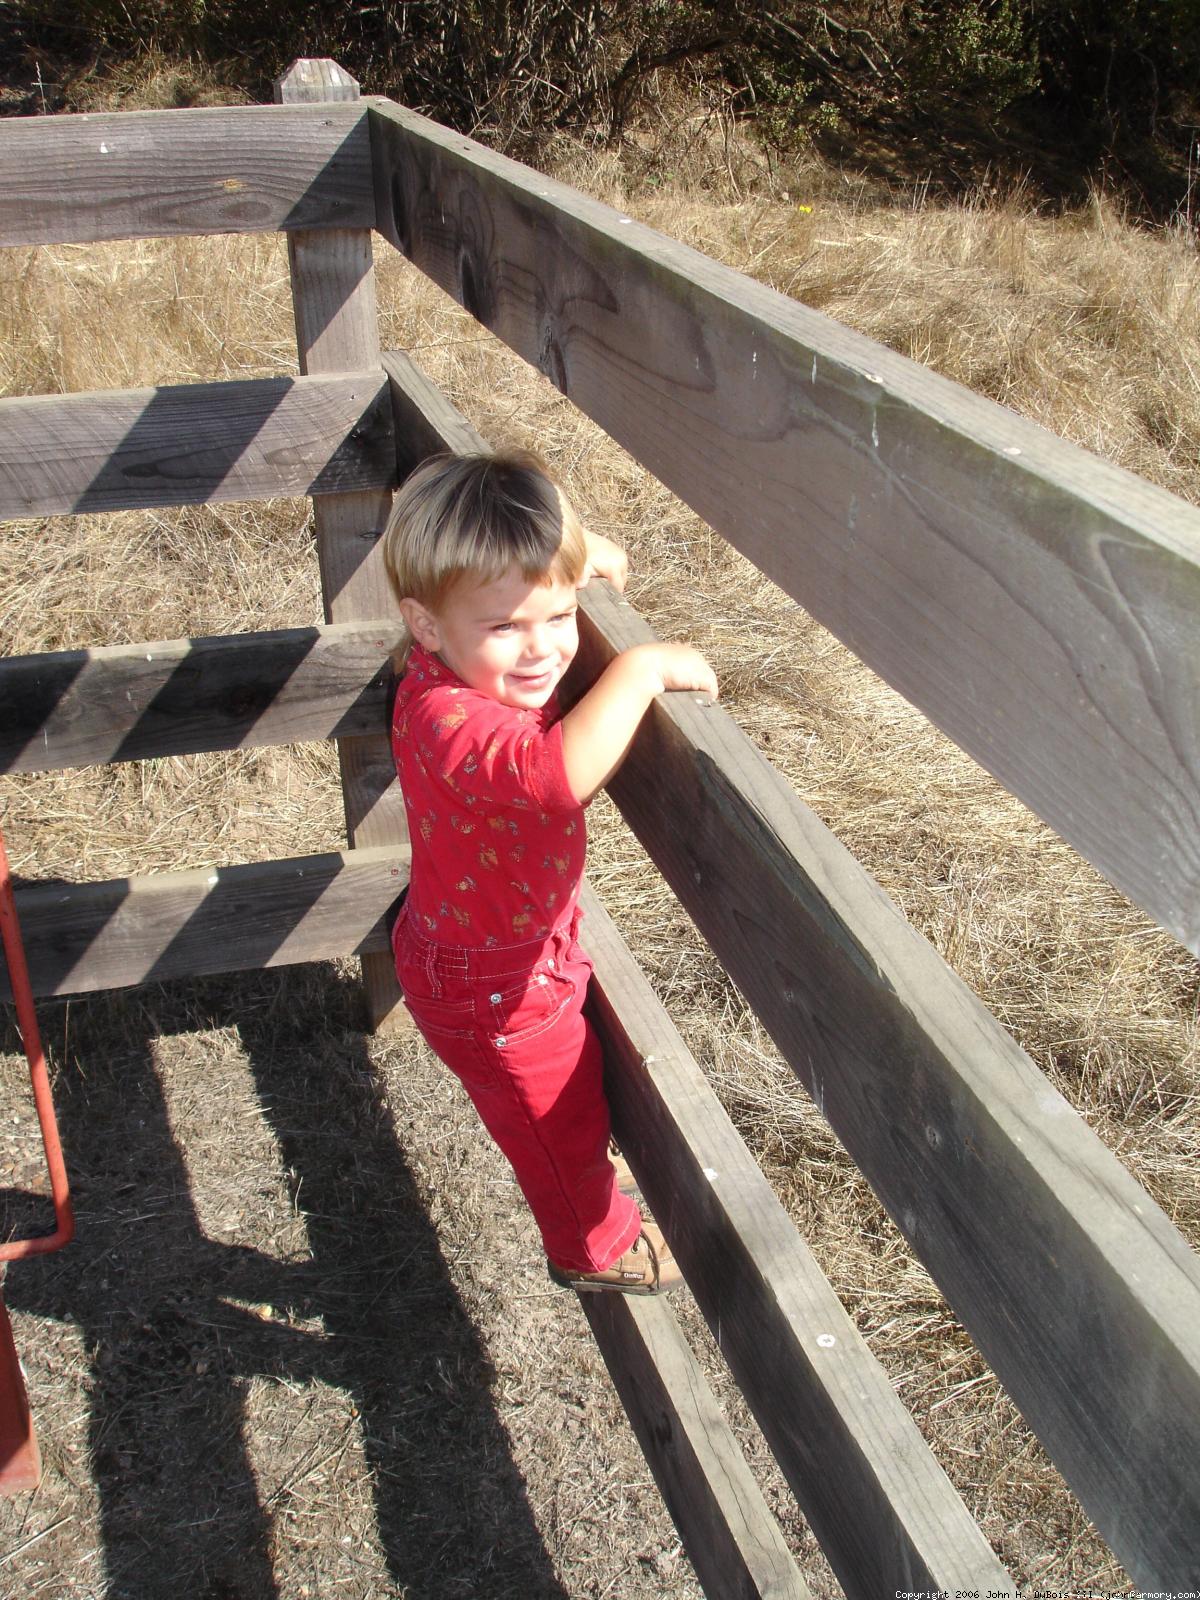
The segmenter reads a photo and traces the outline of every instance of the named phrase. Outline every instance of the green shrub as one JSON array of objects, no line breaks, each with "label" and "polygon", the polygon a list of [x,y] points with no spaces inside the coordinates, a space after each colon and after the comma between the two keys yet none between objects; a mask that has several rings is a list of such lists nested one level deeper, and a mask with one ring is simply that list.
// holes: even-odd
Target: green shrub
[{"label": "green shrub", "polygon": [[330,6],[326,0],[0,0],[0,49],[8,61],[51,68],[44,77],[129,59],[147,51],[213,65],[254,99],[269,98],[272,79],[296,56],[333,55],[368,91],[390,94],[448,123],[528,154],[556,130],[603,126],[619,134],[666,75],[687,72],[778,145],[794,142],[815,125],[854,120],[877,109],[930,122],[946,96],[973,103],[992,116],[1033,97],[1071,134],[1090,137],[1094,152],[1151,137],[1185,147],[1187,125],[1200,120],[1200,0],[847,0],[836,5],[803,0],[360,0]]},{"label": "green shrub", "polygon": [[950,0],[946,3],[915,6],[909,27],[916,34],[908,79],[909,93],[919,102],[944,93],[969,97],[993,115],[1039,87],[1039,73],[1036,46],[1017,0]]}]

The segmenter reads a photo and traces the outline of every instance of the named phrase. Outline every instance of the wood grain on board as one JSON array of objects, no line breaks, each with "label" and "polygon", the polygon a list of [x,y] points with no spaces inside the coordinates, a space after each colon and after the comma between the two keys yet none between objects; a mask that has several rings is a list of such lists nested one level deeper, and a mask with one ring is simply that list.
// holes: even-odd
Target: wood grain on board
[{"label": "wood grain on board", "polygon": [[368,130],[362,105],[252,106],[0,118],[0,245],[37,245],[179,235],[258,233],[297,228],[371,228],[374,218]]},{"label": "wood grain on board", "polygon": [[934,1593],[1016,1593],[1008,1578],[754,1160],[595,895],[587,891],[582,938],[597,971],[592,1014],[605,1046],[606,1084],[618,1141],[735,1378],[849,1600],[875,1600],[899,1587]]},{"label": "wood grain on board", "polygon": [[601,426],[1184,943],[1200,953],[1200,511],[818,313],[572,190],[389,102],[370,102],[378,226],[383,235]]},{"label": "wood grain on board", "polygon": [[394,481],[390,408],[382,373],[377,369],[329,376],[257,379],[0,399],[0,517],[27,519],[59,514],[91,513],[383,488]]},{"label": "wood grain on board", "polygon": [[673,1314],[668,1299],[585,1293],[579,1299],[629,1420],[706,1596],[721,1600],[811,1600],[811,1592],[796,1565],[736,1441]]},{"label": "wood grain on board", "polygon": [[44,771],[84,765],[375,733],[388,722],[392,684],[390,654],[402,636],[396,624],[365,622],[35,654],[0,659],[0,771]]},{"label": "wood grain on board", "polygon": [[[1200,1261],[1160,1208],[722,709],[672,694],[656,701],[608,791],[727,971],[926,1267],[1124,1566],[1142,1590],[1188,1588],[1200,1560]],[[581,596],[586,617],[577,692],[617,650],[654,636],[633,610],[593,583]]]},{"label": "wood grain on board", "polygon": [[[18,886],[15,894],[34,995],[72,994],[172,979],[388,951],[386,915],[408,882],[408,850],[385,847],[81,884],[47,879]],[[0,1001],[10,998],[7,971],[0,973]]]}]

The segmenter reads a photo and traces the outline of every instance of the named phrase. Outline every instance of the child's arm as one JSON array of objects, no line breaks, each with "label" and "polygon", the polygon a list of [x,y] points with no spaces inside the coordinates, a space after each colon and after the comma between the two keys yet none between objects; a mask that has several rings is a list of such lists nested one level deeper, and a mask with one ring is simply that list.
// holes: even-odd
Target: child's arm
[{"label": "child's arm", "polygon": [[592,576],[605,577],[620,593],[625,590],[628,573],[628,559],[624,550],[612,541],[585,529],[584,534],[587,562],[579,587],[585,586]]},{"label": "child's arm", "polygon": [[654,643],[634,647],[616,656],[593,686],[562,719],[564,765],[570,788],[581,804],[587,804],[621,765],[642,719],[656,695],[668,690],[695,690],[717,699],[718,687],[714,672],[698,651],[686,644]]}]

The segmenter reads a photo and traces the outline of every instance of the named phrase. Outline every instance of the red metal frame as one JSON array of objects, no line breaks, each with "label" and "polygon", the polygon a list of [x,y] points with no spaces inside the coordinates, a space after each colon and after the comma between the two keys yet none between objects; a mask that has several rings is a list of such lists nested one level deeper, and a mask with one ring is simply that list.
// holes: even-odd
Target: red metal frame
[{"label": "red metal frame", "polygon": [[0,1494],[15,1494],[37,1486],[40,1476],[40,1461],[25,1385],[2,1295],[3,1273],[7,1262],[57,1250],[70,1241],[74,1234],[74,1220],[65,1167],[53,1106],[46,1064],[12,889],[11,876],[3,834],[0,830],[0,928],[18,1023],[24,1046],[50,1179],[57,1226],[52,1234],[0,1244]]}]

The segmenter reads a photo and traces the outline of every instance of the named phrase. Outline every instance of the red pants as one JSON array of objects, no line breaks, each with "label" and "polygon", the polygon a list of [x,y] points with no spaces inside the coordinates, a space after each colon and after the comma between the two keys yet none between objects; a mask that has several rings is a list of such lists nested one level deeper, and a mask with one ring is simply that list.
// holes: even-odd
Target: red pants
[{"label": "red pants", "polygon": [[602,1271],[634,1243],[642,1224],[636,1204],[618,1191],[607,1153],[611,1127],[602,1081],[602,1054],[597,1036],[581,1012],[593,967],[576,940],[578,920],[545,940],[494,948],[470,948],[431,942],[412,927],[403,909],[392,936],[398,977],[409,1010],[429,1046],[462,1082],[490,1134],[507,1157],[541,1231],[547,1256],[556,1266],[573,1271]]}]

